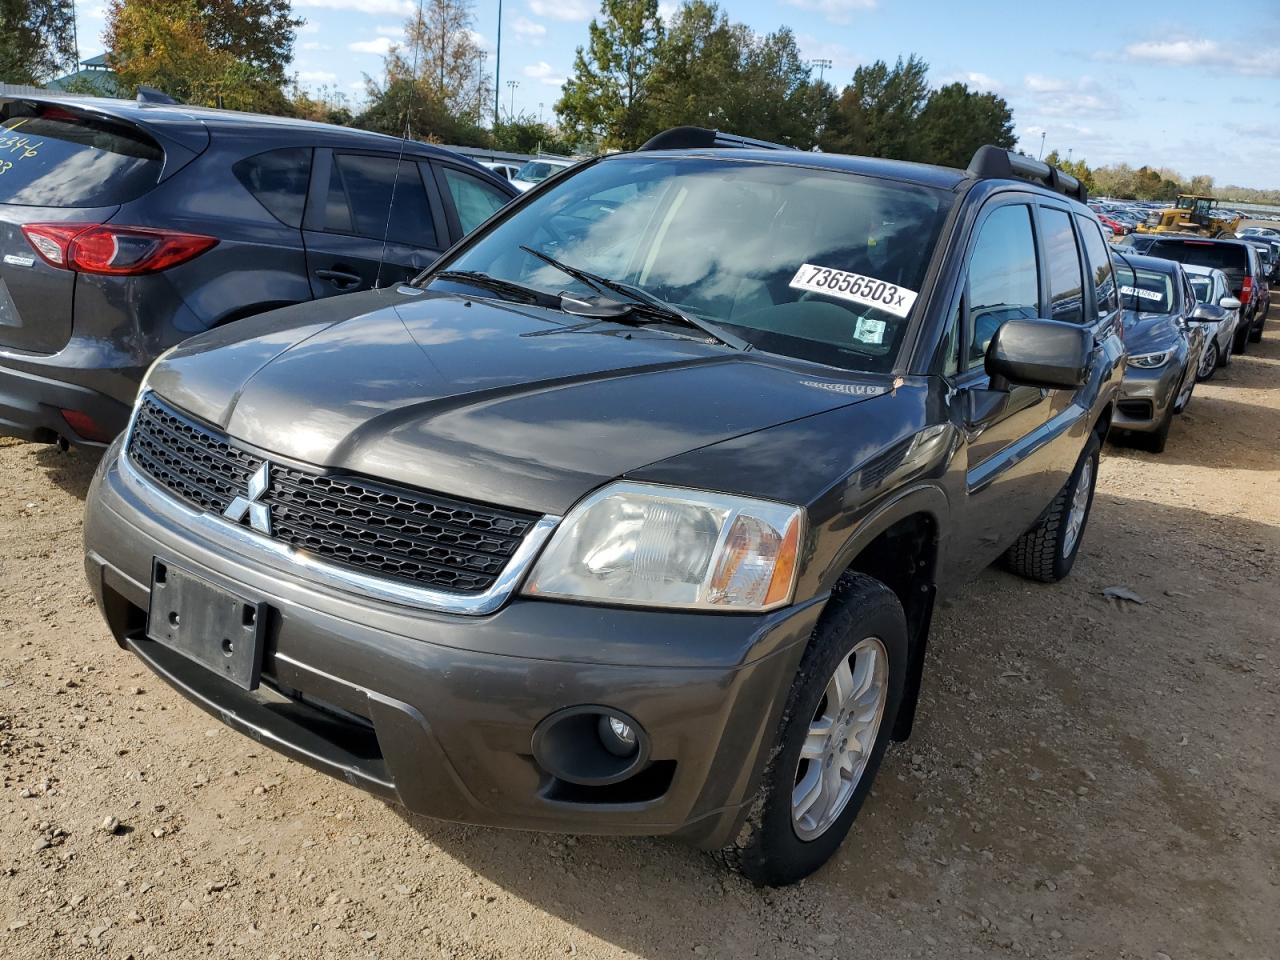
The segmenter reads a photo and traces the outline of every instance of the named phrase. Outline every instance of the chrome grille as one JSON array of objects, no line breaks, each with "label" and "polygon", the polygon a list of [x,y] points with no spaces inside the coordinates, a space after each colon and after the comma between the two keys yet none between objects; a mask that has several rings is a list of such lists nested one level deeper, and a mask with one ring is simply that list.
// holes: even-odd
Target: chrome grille
[{"label": "chrome grille", "polygon": [[[292,464],[269,461],[270,483],[258,502],[267,505],[271,516],[271,538],[334,563],[381,576],[465,594],[489,590],[536,521],[538,516],[470,503],[362,477],[301,468]],[[263,457],[240,448],[224,434],[148,394],[140,407],[129,438],[128,455],[142,473],[201,511],[221,515],[235,497],[247,495],[249,476],[263,464]]]}]

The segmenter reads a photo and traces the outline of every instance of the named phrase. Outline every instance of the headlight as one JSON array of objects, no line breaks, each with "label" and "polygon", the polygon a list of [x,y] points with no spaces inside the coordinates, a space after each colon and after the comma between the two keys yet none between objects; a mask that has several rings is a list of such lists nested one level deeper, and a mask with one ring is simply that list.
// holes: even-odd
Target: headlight
[{"label": "headlight", "polygon": [[804,514],[800,507],[716,493],[620,481],[589,496],[565,517],[536,565],[524,591],[528,595],[645,606],[746,611],[763,611],[791,602]]},{"label": "headlight", "polygon": [[1140,355],[1133,355],[1128,358],[1128,365],[1136,368],[1145,369],[1156,369],[1164,366],[1170,356],[1170,351],[1164,351],[1164,352],[1152,353]]}]

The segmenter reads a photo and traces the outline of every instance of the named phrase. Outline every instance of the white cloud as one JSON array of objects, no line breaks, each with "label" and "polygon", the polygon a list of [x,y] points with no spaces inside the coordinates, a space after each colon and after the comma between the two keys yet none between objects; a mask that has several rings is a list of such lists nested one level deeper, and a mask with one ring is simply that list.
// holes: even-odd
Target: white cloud
[{"label": "white cloud", "polygon": [[523,16],[517,16],[512,23],[512,28],[517,35],[536,41],[540,40],[546,36],[547,32],[546,26]]},{"label": "white cloud", "polygon": [[975,90],[981,92],[988,92],[1001,95],[1006,91],[1005,85],[985,73],[977,72],[963,72],[946,77],[943,82],[946,84],[960,82]]},{"label": "white cloud", "polygon": [[529,9],[536,15],[567,22],[586,21],[592,18],[598,7],[589,0],[529,0]]},{"label": "white cloud", "polygon": [[98,4],[84,11],[84,15],[87,19],[98,20],[105,20],[107,15],[107,9],[105,5]]},{"label": "white cloud", "polygon": [[1147,41],[1131,44],[1124,49],[1123,56],[1129,61],[1176,67],[1202,67],[1249,76],[1280,76],[1280,58],[1276,57],[1275,51],[1251,52],[1249,44],[1229,45],[1207,39],[1173,39]]},{"label": "white cloud", "polygon": [[660,0],[658,7],[658,13],[665,23],[669,23],[680,9],[681,3],[677,0]]},{"label": "white cloud", "polygon": [[[822,72],[824,80],[838,88],[848,81],[853,71],[861,61],[857,53],[837,42],[820,39],[810,34],[799,34],[796,39],[803,58],[811,62],[818,59],[830,60],[832,65]],[[814,74],[815,80],[819,71],[815,67]]]},{"label": "white cloud", "polygon": [[564,84],[566,77],[558,72],[548,63],[543,61],[524,66],[522,71],[525,77],[536,80],[545,85],[559,88]]},{"label": "white cloud", "polygon": [[359,53],[376,54],[385,56],[393,45],[393,41],[389,37],[382,36],[369,40],[352,42],[348,46],[349,50]]},{"label": "white cloud", "polygon": [[402,25],[379,25],[374,28],[374,32],[380,36],[385,36],[398,40],[403,36],[404,30]]},{"label": "white cloud", "polygon": [[408,16],[416,11],[416,5],[410,0],[293,0],[293,7],[298,8],[305,8],[339,10],[350,10],[370,15],[381,15],[392,14]]},{"label": "white cloud", "polygon": [[312,71],[300,71],[297,75],[298,80],[305,83],[330,84],[338,80],[337,74],[329,71],[319,70]]},{"label": "white cloud", "polygon": [[307,41],[300,45],[302,50],[307,51],[325,51],[331,49],[329,45],[316,41]]},{"label": "white cloud", "polygon": [[848,25],[852,20],[855,12],[870,10],[876,7],[878,0],[783,0],[787,5],[818,13],[830,22],[840,25]]},{"label": "white cloud", "polygon": [[1084,76],[1074,80],[1067,80],[1034,74],[1024,77],[1024,90],[1030,93],[1037,113],[1049,117],[1075,117],[1092,114],[1097,115],[1114,113],[1118,106],[1115,98],[1107,88],[1090,77]]}]

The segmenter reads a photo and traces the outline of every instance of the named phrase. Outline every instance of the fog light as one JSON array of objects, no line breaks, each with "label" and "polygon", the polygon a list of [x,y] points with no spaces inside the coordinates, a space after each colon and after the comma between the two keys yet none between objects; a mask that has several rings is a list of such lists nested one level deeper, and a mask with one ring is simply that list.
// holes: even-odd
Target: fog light
[{"label": "fog light", "polygon": [[637,741],[635,732],[630,725],[618,717],[611,715],[601,715],[597,726],[600,739],[605,748],[611,753],[620,757],[631,756],[637,750]]}]

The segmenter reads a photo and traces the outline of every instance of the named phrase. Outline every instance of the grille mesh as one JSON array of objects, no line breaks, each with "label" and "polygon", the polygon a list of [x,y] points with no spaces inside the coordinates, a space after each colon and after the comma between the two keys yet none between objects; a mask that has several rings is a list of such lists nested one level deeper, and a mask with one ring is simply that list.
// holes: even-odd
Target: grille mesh
[{"label": "grille mesh", "polygon": [[[460,593],[478,593],[490,588],[538,517],[464,502],[350,475],[322,474],[271,461],[270,485],[259,501],[269,506],[273,538],[331,562],[366,572]],[[206,512],[221,514],[236,496],[246,496],[249,478],[264,460],[235,446],[226,436],[148,394],[140,409],[129,440],[128,455],[144,473],[185,501]]]}]

